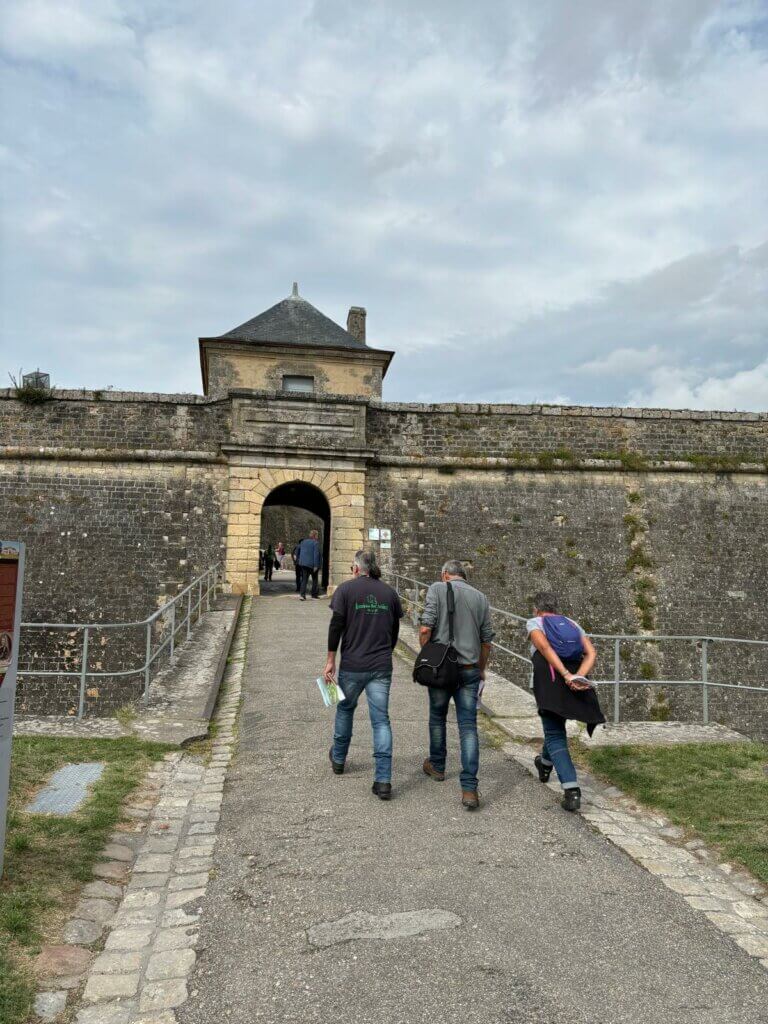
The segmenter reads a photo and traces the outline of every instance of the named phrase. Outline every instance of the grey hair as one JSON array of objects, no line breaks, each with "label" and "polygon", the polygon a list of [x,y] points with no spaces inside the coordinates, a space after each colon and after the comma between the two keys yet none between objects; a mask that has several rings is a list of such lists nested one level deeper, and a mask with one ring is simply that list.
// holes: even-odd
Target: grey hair
[{"label": "grey hair", "polygon": [[559,602],[557,596],[551,592],[542,591],[534,595],[533,600],[533,607],[540,612],[559,613]]},{"label": "grey hair", "polygon": [[441,572],[453,576],[458,576],[465,580],[467,579],[467,575],[466,570],[462,562],[456,559],[449,559],[443,564]]},{"label": "grey hair", "polygon": [[309,537],[312,539],[318,539],[319,536],[318,531],[314,529],[310,531]]},{"label": "grey hair", "polygon": [[362,574],[368,575],[374,579],[380,579],[381,575],[381,570],[376,561],[375,553],[371,550],[362,548],[355,553],[354,561]]}]

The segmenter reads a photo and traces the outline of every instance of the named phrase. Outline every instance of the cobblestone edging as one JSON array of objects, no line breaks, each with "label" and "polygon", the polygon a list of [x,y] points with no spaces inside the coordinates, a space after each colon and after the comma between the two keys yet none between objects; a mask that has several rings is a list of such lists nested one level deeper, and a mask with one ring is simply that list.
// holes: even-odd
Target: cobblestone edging
[{"label": "cobblestone edging", "polygon": [[205,893],[212,864],[226,772],[232,755],[246,653],[251,604],[247,599],[243,604],[223,680],[209,764],[194,754],[172,753],[151,776],[149,784],[159,791],[154,806],[128,808],[129,814],[146,816],[147,828],[139,837],[116,832],[95,872],[99,879],[87,886],[74,916],[65,930],[66,947],[55,947],[59,964],[92,956],[83,948],[99,941],[108,925],[104,946],[85,975],[71,979],[59,977],[37,999],[36,1011],[43,1020],[56,1020],[65,1009],[68,988],[76,988],[85,979],[82,1001],[74,1016],[75,1024],[174,1024],[175,1009],[188,999],[187,979],[194,967],[201,898]]},{"label": "cobblestone edging", "polygon": [[[669,889],[677,893],[694,909],[704,914],[718,930],[726,935],[768,970],[768,893],[752,876],[718,860],[699,839],[684,843],[684,832],[663,816],[643,809],[616,787],[608,786],[589,773],[580,771],[583,804],[581,814],[593,828],[625,852]],[[503,746],[504,752],[535,776],[533,748],[523,743],[509,742]],[[549,788],[560,794],[559,784],[553,779],[548,784]]]}]

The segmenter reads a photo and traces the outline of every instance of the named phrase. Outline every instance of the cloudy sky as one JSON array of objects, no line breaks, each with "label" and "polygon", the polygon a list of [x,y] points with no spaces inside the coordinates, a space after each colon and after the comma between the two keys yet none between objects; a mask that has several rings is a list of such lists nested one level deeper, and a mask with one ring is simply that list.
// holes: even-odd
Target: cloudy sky
[{"label": "cloudy sky", "polygon": [[768,0],[380,0],[283,0],[5,0],[2,9],[2,230],[0,372],[42,367],[61,385],[199,392],[197,336],[221,334],[287,295],[295,278],[305,297],[342,324],[350,303],[368,307],[369,343],[398,351],[384,389],[388,400],[548,401],[768,410]]}]

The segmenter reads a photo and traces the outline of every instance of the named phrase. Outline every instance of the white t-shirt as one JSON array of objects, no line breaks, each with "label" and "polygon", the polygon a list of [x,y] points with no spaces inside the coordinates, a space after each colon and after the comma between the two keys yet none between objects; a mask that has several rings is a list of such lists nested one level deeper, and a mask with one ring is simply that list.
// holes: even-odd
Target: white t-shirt
[{"label": "white t-shirt", "polygon": [[[545,633],[543,622],[544,615],[542,615],[532,617],[526,621],[526,630],[529,637],[533,630],[538,629]],[[570,622],[577,628],[581,636],[586,636],[584,629],[574,620],[564,616]],[[530,652],[532,656],[536,651],[536,647],[532,643]]]}]

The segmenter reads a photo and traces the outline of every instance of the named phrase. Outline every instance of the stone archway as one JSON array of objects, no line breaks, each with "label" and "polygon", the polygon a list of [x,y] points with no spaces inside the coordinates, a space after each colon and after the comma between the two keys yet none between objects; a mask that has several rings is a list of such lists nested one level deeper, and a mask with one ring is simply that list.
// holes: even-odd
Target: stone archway
[{"label": "stone archway", "polygon": [[330,525],[328,545],[328,593],[347,577],[354,554],[363,544],[365,477],[364,471],[297,467],[276,468],[251,464],[252,456],[237,454],[230,460],[226,566],[226,579],[234,593],[259,594],[259,551],[262,509],[271,492],[287,484],[308,484],[323,493],[330,510]]},{"label": "stone archway", "polygon": [[[264,525],[266,508],[286,506],[312,513],[322,524],[320,531],[322,539],[323,563],[321,574],[321,587],[327,589],[330,577],[331,508],[325,495],[316,485],[294,480],[280,485],[268,494],[262,506],[262,526]],[[288,551],[292,550],[292,546],[301,538],[297,536],[285,537]],[[262,532],[262,547],[265,547],[265,539],[274,542],[277,538],[266,538]]]}]

